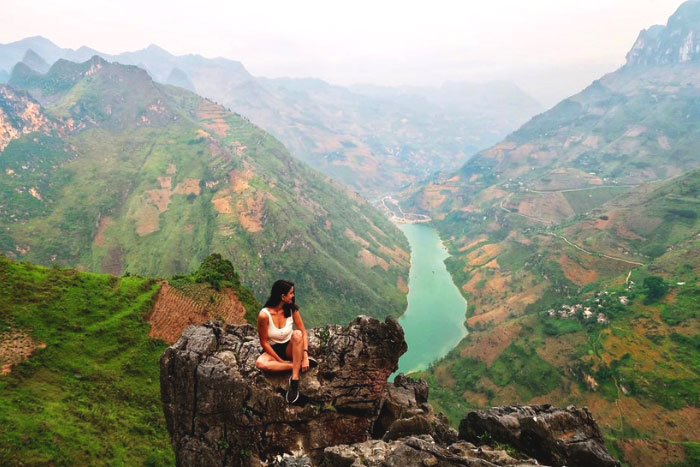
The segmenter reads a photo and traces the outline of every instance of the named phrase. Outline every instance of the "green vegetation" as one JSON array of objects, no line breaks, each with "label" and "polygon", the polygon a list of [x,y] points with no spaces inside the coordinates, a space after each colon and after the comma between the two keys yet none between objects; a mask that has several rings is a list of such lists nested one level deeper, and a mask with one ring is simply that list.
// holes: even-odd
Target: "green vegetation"
[{"label": "green vegetation", "polygon": [[47,346],[36,351],[32,357],[12,369],[9,375],[0,377],[0,465],[172,465],[174,460],[160,402],[158,360],[165,347],[164,342],[148,339],[148,326],[143,317],[150,309],[159,286],[154,280],[138,277],[114,277],[12,262],[0,257],[0,332],[24,332]]},{"label": "green vegetation", "polygon": [[670,467],[695,467],[700,464],[700,442],[687,442],[683,444],[686,458],[683,461],[671,464]]},{"label": "green vegetation", "polygon": [[191,273],[214,250],[235,264],[241,280],[259,300],[265,298],[273,281],[282,278],[298,283],[297,298],[309,326],[331,323],[345,323],[360,313],[378,317],[397,316],[406,308],[406,297],[397,288],[399,278],[407,279],[409,260],[403,257],[409,246],[400,231],[366,202],[333,181],[295,160],[278,141],[252,124],[248,120],[183,89],[155,84],[143,70],[94,58],[80,65],[61,60],[45,75],[17,74],[11,84],[26,90],[46,105],[39,111],[58,126],[50,135],[26,134],[12,141],[0,157],[0,223],[10,228],[0,232],[0,250],[8,256],[45,265],[80,266],[90,271],[168,276]]},{"label": "green vegetation", "polygon": [[649,276],[644,279],[643,284],[646,293],[645,304],[653,303],[664,297],[668,291],[668,286],[662,278],[658,276]]}]

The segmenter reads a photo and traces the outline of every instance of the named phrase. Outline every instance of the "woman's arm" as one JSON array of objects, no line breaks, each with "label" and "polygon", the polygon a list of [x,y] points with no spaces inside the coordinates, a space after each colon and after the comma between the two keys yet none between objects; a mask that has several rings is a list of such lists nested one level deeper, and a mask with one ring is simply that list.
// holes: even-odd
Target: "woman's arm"
[{"label": "woman's arm", "polygon": [[268,340],[268,331],[269,321],[268,317],[266,313],[260,312],[258,316],[257,324],[257,328],[259,336],[259,340],[262,347],[264,351],[270,355],[279,362],[283,362],[282,358],[279,357],[273,349]]}]

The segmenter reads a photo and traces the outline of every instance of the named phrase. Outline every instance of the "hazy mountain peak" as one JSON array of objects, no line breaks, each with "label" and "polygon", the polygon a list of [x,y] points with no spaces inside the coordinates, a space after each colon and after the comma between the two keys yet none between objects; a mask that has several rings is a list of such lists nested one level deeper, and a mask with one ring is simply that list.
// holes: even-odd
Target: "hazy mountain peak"
[{"label": "hazy mountain peak", "polygon": [[150,44],[149,46],[144,49],[144,51],[151,53],[158,54],[170,57],[173,56],[171,53],[166,50],[155,44]]},{"label": "hazy mountain peak", "polygon": [[641,31],[631,50],[627,55],[627,65],[660,65],[664,64],[696,62],[700,61],[700,0],[688,0],[679,7],[674,14],[670,17],[666,26],[656,25]]},{"label": "hazy mountain peak", "polygon": [[165,83],[176,86],[195,92],[195,88],[188,75],[184,71],[179,68],[175,67],[171,71]]},{"label": "hazy mountain peak", "polygon": [[28,66],[35,71],[43,74],[50,68],[49,64],[39,55],[31,49],[28,49],[23,57],[22,62]]}]

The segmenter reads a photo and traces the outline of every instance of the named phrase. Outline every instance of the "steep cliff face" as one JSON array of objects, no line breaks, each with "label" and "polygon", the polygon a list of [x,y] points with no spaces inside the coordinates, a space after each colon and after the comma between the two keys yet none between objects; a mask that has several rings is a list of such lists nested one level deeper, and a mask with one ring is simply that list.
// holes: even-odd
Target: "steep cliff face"
[{"label": "steep cliff face", "polygon": [[[161,359],[161,394],[167,425],[179,466],[208,465],[271,465],[374,466],[397,465],[455,466],[538,465],[528,454],[554,465],[618,465],[605,450],[597,425],[588,412],[574,408],[555,409],[548,406],[510,407],[469,414],[460,427],[460,433],[449,427],[443,415],[435,414],[428,401],[428,384],[399,375],[392,385],[386,379],[397,367],[399,357],[407,350],[402,329],[392,317],[383,322],[361,315],[346,326],[333,325],[309,331],[309,352],[320,364],[302,376],[300,387],[302,399],[294,405],[285,403],[284,394],[289,374],[265,374],[254,367],[260,348],[255,329],[250,325],[222,327],[214,322],[188,328],[177,342],[165,351]],[[488,446],[486,442],[508,442],[526,454],[505,452]]]},{"label": "steep cliff face", "polygon": [[700,21],[700,0],[691,0],[682,4],[674,14],[670,17],[666,26],[656,25],[641,31],[634,45],[626,57],[628,65],[665,65],[679,63],[700,62],[700,31],[697,26]]},{"label": "steep cliff face", "polygon": [[57,126],[50,118],[46,116],[41,107],[30,95],[25,92],[14,90],[4,85],[0,85],[0,154],[12,140],[20,138],[22,135],[34,132],[48,133],[51,129]]}]

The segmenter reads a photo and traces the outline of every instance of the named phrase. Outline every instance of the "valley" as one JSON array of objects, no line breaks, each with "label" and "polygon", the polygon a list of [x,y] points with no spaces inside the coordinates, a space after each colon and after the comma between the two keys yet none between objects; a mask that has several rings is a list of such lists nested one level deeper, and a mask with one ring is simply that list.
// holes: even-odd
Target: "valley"
[{"label": "valley", "polygon": [[[698,458],[698,433],[689,427],[700,414],[700,379],[697,340],[700,335],[697,296],[700,286],[700,178],[698,97],[700,88],[698,61],[679,53],[670,59],[638,61],[650,45],[643,30],[625,65],[530,121],[500,143],[477,154],[460,169],[404,191],[402,209],[429,215],[452,255],[445,261],[454,281],[470,304],[467,320],[470,333],[446,357],[417,374],[431,382],[431,401],[455,421],[466,409],[515,403],[544,403],[587,406],[601,424],[610,448],[625,465],[694,465]],[[683,50],[682,39],[700,28],[698,2],[686,2],[656,33],[674,50]]]},{"label": "valley", "polygon": [[[532,98],[510,82],[449,82],[439,86],[334,85],[314,78],[265,78],[252,75],[239,61],[195,55],[174,55],[158,46],[110,55],[85,47],[64,50],[40,36],[0,45],[0,312],[0,464],[172,465],[174,461],[159,396],[158,357],[190,326],[213,320],[225,324],[253,324],[274,280],[291,279],[307,327],[347,323],[359,314],[400,320],[408,346],[395,371],[427,380],[431,404],[456,427],[468,411],[502,405],[535,404],[587,407],[602,429],[607,448],[625,466],[691,466],[700,464],[700,134],[700,0],[688,0],[662,25],[642,30],[621,66],[545,112]],[[336,411],[330,402],[313,410]]]}]

